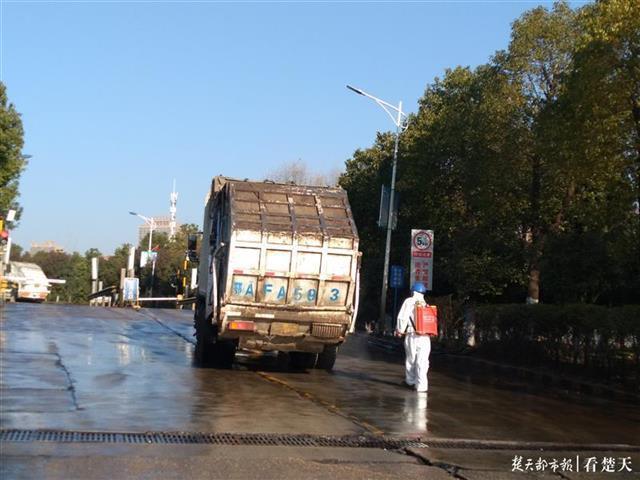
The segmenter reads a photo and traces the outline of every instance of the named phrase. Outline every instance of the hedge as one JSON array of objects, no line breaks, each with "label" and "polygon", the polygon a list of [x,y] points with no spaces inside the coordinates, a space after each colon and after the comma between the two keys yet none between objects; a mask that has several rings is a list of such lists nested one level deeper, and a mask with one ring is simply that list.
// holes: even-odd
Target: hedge
[{"label": "hedge", "polygon": [[[582,304],[568,305],[544,305],[508,304],[477,306],[466,317],[475,319],[475,347],[478,354],[525,365],[544,366],[567,370],[607,380],[637,389],[640,382],[640,305],[630,305],[610,308],[602,306]],[[457,315],[450,315],[458,320],[449,323],[444,333],[445,339],[460,338],[461,318]]]}]

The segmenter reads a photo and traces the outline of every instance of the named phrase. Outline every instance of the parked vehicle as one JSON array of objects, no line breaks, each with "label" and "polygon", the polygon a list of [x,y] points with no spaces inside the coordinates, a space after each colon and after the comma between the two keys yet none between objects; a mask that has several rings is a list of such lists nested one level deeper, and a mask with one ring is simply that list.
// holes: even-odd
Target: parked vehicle
[{"label": "parked vehicle", "polygon": [[0,274],[0,302],[15,302],[17,297],[18,287],[17,283],[10,281],[4,276]]},{"label": "parked vehicle", "polygon": [[196,357],[201,362],[212,360],[222,365],[231,365],[237,347],[266,351],[287,351],[295,367],[333,369],[338,347],[353,330],[357,307],[360,258],[357,232],[345,190],[335,187],[320,187],[233,180],[225,177],[215,177],[206,203],[200,252],[195,320],[197,342]]},{"label": "parked vehicle", "polygon": [[9,272],[6,276],[6,278],[18,287],[14,291],[12,300],[27,300],[39,302],[45,301],[50,291],[50,282],[40,267],[36,263],[18,262],[13,261],[9,263]]}]

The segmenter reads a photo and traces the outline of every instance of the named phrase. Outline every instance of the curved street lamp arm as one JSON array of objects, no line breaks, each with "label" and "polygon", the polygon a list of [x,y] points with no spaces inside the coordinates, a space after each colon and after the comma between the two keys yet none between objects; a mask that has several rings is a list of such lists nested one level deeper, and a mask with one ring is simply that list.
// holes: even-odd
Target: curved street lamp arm
[{"label": "curved street lamp arm", "polygon": [[398,121],[398,118],[390,111],[388,107],[389,107],[387,103],[376,99],[375,102],[382,108],[383,108],[397,128],[403,130],[407,128],[402,126],[407,123],[406,120],[407,117],[402,111],[395,107],[389,106],[398,113],[399,113],[400,121]]},{"label": "curved street lamp arm", "polygon": [[[408,117],[401,109],[401,104],[397,107],[362,90],[353,86],[347,85],[347,88],[360,95],[367,97],[377,103],[389,116],[396,127],[401,130],[406,130],[407,127]],[[397,117],[391,111],[398,113]]]},{"label": "curved street lamp arm", "polygon": [[136,216],[140,218],[144,221],[150,225],[155,225],[155,222],[153,218],[147,217],[138,213],[130,211],[129,214]]}]

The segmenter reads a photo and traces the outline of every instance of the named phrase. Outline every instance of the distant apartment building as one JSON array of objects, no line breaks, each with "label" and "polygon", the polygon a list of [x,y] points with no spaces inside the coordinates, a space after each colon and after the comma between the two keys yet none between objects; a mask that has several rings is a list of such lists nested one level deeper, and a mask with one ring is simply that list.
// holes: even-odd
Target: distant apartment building
[{"label": "distant apartment building", "polygon": [[[156,216],[152,217],[154,224],[153,234],[163,233],[170,237],[172,233],[171,223],[172,223],[170,216]],[[140,243],[149,233],[149,224],[145,222],[139,226],[138,231],[138,242]],[[176,223],[175,230],[179,229],[180,225],[179,223]]]},{"label": "distant apartment building", "polygon": [[53,241],[50,240],[39,243],[32,243],[29,252],[31,256],[39,252],[43,252],[50,253],[54,252],[63,253],[64,251],[63,247],[62,247]]}]

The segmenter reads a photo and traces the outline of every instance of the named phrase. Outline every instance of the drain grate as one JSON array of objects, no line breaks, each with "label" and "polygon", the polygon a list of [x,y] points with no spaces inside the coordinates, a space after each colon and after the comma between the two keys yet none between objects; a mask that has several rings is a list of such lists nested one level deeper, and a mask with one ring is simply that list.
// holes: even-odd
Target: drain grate
[{"label": "drain grate", "polygon": [[264,446],[334,447],[369,448],[396,449],[410,447],[422,447],[426,446],[421,440],[401,438],[365,436],[329,436],[278,434],[226,433],[174,432],[156,432],[134,433],[62,431],[50,430],[0,430],[0,442],[51,442],[74,443],[115,443],[138,444],[204,444],[227,445]]},{"label": "drain grate", "polygon": [[374,448],[392,450],[407,448],[470,449],[483,450],[520,450],[575,451],[617,451],[636,452],[640,451],[640,445],[602,444],[579,444],[536,442],[491,441],[463,439],[433,439],[367,435],[351,436],[332,436],[293,434],[216,433],[190,432],[92,432],[78,431],[1,429],[0,434],[0,442],[50,442],[75,443],[166,444],[198,444],[256,446],[328,447],[361,448]]}]

